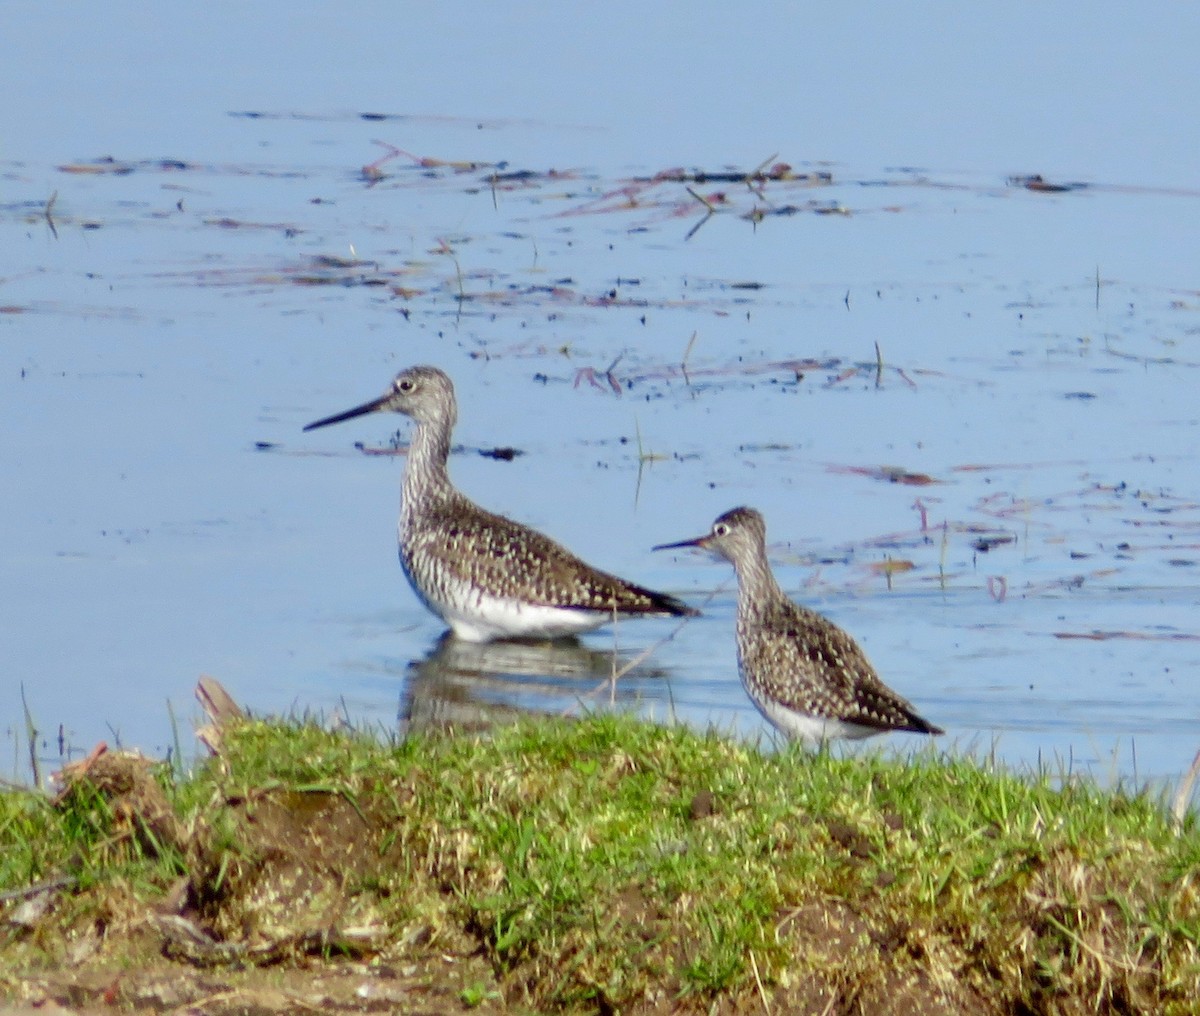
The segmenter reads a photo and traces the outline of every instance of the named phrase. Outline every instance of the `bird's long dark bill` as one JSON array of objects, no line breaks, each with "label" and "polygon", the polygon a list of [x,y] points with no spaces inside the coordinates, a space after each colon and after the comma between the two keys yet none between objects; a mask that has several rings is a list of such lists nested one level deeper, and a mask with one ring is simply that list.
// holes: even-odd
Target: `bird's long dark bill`
[{"label": "bird's long dark bill", "polygon": [[314,422],[307,425],[303,428],[305,432],[341,422],[380,410],[389,397],[391,393],[348,410]]},{"label": "bird's long dark bill", "polygon": [[652,551],[693,547],[707,549],[708,535],[678,542],[657,545],[651,548]]}]

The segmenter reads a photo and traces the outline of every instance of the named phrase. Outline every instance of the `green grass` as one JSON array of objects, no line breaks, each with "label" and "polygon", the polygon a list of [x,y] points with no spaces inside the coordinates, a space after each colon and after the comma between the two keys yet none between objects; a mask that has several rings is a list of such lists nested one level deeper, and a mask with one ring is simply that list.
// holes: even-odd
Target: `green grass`
[{"label": "green grass", "polygon": [[[924,753],[910,759],[792,752],[766,756],[734,740],[605,716],[577,722],[527,721],[486,738],[435,736],[393,745],[308,724],[248,723],[228,738],[223,756],[178,783],[165,767],[156,771],[179,820],[180,842],[174,846],[97,793],[76,792],[57,809],[36,794],[0,795],[0,892],[70,872],[80,883],[52,918],[62,930],[153,904],[186,872],[201,925],[223,940],[261,946],[331,924],[369,935],[369,953],[394,960],[438,952],[483,952],[494,980],[461,986],[463,1005],[480,1005],[500,991],[509,1002],[539,1009],[614,1009],[655,998],[703,1008],[722,995],[762,1001],[786,1012],[791,998],[886,998],[905,991],[962,1003],[981,1000],[997,1011],[1190,1011],[1200,992],[1200,832],[1191,816],[1177,828],[1159,799],[995,772],[976,762]],[[349,932],[323,938],[330,955],[361,949]],[[53,961],[53,936],[45,929],[26,963]]]}]

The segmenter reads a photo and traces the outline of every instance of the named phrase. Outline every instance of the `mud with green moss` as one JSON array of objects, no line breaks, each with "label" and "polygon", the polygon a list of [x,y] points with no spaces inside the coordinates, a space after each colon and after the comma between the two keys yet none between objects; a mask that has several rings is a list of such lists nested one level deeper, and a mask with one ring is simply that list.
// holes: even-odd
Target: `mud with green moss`
[{"label": "mud with green moss", "polygon": [[159,764],[112,753],[82,768],[58,799],[18,790],[0,796],[0,990],[11,1004],[57,1005],[78,1011],[358,1012],[1076,1013],[1194,1013],[1200,993],[1200,830],[1190,816],[1178,825],[1158,799],[993,772],[978,763],[926,754],[909,757],[762,752],[722,737],[609,716],[576,722],[528,721],[485,737],[430,735],[395,744],[303,724],[246,723],[225,736],[220,755],[186,778]]}]

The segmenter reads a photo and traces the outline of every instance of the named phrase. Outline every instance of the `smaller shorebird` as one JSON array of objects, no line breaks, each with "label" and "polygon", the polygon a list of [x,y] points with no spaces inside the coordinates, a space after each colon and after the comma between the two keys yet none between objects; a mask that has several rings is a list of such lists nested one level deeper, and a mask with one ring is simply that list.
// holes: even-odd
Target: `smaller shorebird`
[{"label": "smaller shorebird", "polygon": [[853,639],[825,617],[791,601],[777,584],[766,555],[766,527],[761,513],[741,506],[719,516],[706,536],[652,548],[658,550],[695,546],[719,555],[733,564],[739,584],[736,630],[739,669],[743,686],[762,715],[787,736],[815,745],[837,738],[863,738],[891,730],[940,735],[943,731],[917,715],[911,704],[887,687]]},{"label": "smaller shorebird", "polygon": [[619,617],[695,615],[699,613],[673,597],[646,589],[590,566],[544,534],[478,506],[452,486],[447,468],[452,431],[458,414],[452,380],[437,367],[414,366],[399,373],[384,396],[305,426],[305,432],[381,410],[407,415],[416,423],[404,476],[398,529],[399,557],[407,579],[424,605],[446,622],[457,636],[472,643],[511,638],[561,638],[594,629]]}]

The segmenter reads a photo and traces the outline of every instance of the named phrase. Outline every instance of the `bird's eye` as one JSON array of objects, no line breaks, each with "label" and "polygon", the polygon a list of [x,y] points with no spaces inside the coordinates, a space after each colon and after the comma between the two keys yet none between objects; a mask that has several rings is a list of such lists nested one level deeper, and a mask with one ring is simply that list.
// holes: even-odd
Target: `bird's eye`
[{"label": "bird's eye", "polygon": [[722,537],[728,535],[730,531],[728,525],[724,523],[719,523],[714,528],[714,534],[719,537]]},{"label": "bird's eye", "polygon": [[400,392],[409,393],[415,388],[415,382],[410,379],[406,378],[398,381],[396,387]]}]

